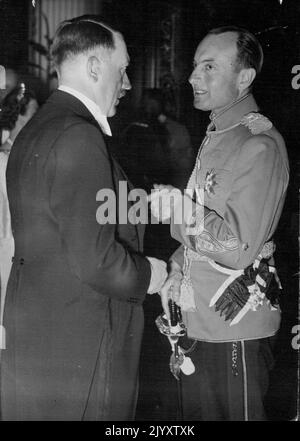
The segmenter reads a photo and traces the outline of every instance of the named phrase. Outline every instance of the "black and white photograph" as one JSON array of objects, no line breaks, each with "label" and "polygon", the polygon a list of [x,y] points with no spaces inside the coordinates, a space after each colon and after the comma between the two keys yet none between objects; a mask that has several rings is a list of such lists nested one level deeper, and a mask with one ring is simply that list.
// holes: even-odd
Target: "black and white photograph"
[{"label": "black and white photograph", "polygon": [[0,0],[0,423],[41,422],[101,422],[99,434],[106,438],[201,437],[205,422],[244,422],[300,422],[299,166],[300,134],[300,0]]}]

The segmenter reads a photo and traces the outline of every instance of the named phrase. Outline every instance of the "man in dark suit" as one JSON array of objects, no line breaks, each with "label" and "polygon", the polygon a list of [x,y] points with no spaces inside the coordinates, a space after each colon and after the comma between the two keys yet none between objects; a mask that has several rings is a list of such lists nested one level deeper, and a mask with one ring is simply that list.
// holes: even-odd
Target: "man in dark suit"
[{"label": "man in dark suit", "polygon": [[1,403],[3,420],[132,420],[134,416],[137,393],[138,364],[143,326],[142,304],[146,293],[158,292],[166,277],[164,262],[142,256],[143,225],[100,223],[97,214],[99,204],[97,195],[100,189],[109,189],[119,196],[119,181],[126,181],[126,176],[106,148],[104,135],[111,135],[107,117],[114,115],[119,100],[131,86],[126,71],[129,60],[123,36],[89,15],[62,23],[58,30],[53,43],[52,53],[59,80],[59,87],[18,137],[12,150],[7,169],[7,182],[15,246],[15,255],[8,288],[4,316],[4,324],[6,331],[6,349],[2,355]]}]

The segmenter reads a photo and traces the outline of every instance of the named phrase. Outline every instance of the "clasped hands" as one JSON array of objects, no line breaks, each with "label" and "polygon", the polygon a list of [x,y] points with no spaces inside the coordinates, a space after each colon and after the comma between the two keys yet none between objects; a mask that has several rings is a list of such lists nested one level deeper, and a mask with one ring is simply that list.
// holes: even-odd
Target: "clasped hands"
[{"label": "clasped hands", "polygon": [[150,205],[152,215],[160,221],[165,221],[171,218],[172,213],[172,209],[170,199],[165,197],[170,193],[178,189],[170,185],[154,184],[154,189],[148,197],[148,201]]},{"label": "clasped hands", "polygon": [[[170,266],[168,275],[159,291],[160,296],[163,309],[169,321],[170,318],[169,305],[170,299],[178,304],[180,296],[180,289],[182,277],[183,277],[180,266],[174,261],[170,261]],[[161,221],[165,221],[172,217],[170,199],[166,199],[167,203],[164,204],[163,197],[177,189],[170,185],[154,184],[155,191],[150,194],[148,199],[153,217],[154,216]]]}]

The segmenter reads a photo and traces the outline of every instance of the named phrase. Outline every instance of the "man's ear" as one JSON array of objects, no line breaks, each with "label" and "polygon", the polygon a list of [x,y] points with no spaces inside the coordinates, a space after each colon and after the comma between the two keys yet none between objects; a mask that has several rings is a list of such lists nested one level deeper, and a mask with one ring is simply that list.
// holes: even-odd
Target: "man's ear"
[{"label": "man's ear", "polygon": [[249,89],[254,80],[256,76],[256,72],[254,68],[244,68],[239,72],[238,83],[238,87],[241,93],[242,92],[246,90]]},{"label": "man's ear", "polygon": [[97,57],[94,55],[93,55],[89,57],[87,61],[87,72],[89,77],[95,82],[97,82],[101,74],[102,61]]}]

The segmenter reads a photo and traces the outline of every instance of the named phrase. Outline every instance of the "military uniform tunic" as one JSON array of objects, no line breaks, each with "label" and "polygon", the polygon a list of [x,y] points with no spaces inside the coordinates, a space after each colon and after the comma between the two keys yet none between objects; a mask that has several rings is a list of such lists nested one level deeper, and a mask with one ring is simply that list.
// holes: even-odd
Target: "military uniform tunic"
[{"label": "military uniform tunic", "polygon": [[[182,267],[184,263],[184,249],[189,260],[189,274],[194,293],[195,309],[182,313],[190,338],[211,342],[224,342],[262,338],[274,335],[279,328],[280,320],[280,310],[272,307],[266,298],[257,310],[249,310],[239,322],[232,325],[229,321],[225,321],[210,303],[217,291],[235,271],[242,270],[252,264],[263,249],[265,243],[271,239],[275,231],[282,211],[289,179],[289,165],[284,140],[268,119],[258,113],[258,108],[253,96],[249,94],[218,114],[211,114],[211,123],[199,151],[194,171],[190,181],[193,188],[197,187],[204,192],[203,213],[202,227],[198,234],[189,234],[186,223],[171,222],[171,235],[182,244],[172,257]],[[193,205],[193,216],[199,207],[196,201]]]}]

